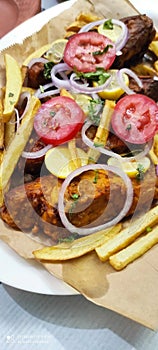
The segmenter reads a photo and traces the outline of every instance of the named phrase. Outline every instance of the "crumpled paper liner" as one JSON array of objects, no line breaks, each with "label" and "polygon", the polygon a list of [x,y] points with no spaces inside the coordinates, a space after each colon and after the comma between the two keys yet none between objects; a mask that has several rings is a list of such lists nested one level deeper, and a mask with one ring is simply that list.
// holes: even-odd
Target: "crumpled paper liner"
[{"label": "crumpled paper liner", "polygon": [[[153,249],[121,271],[117,272],[110,266],[108,262],[104,263],[99,260],[95,252],[90,253],[82,257],[61,263],[44,263],[43,265],[50,273],[66,282],[82,294],[92,302],[103,307],[108,308],[142,324],[145,326],[156,330],[158,326],[158,248],[156,245]],[[80,12],[85,12],[92,11],[101,16],[118,18],[138,13],[129,2],[124,0],[114,0],[111,2],[103,0],[94,1],[78,0],[70,9],[65,11],[57,17],[53,19],[37,33],[26,39],[22,45],[17,44],[5,50],[0,57],[0,86],[3,86],[5,82],[5,74],[3,57],[3,53],[7,52],[15,57],[21,65],[27,56],[37,48],[64,35],[66,26],[71,23]],[[37,249],[42,248],[42,244],[33,240],[23,232],[15,231],[6,226],[3,222],[0,222],[0,238],[25,259],[33,259],[33,251]]]}]

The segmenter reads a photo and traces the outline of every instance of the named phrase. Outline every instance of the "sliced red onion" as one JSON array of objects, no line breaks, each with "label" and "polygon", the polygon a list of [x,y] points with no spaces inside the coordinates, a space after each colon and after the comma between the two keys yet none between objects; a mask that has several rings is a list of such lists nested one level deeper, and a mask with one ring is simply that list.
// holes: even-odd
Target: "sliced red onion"
[{"label": "sliced red onion", "polygon": [[[15,119],[14,116],[13,116],[9,122],[11,124],[16,124],[18,130],[20,123],[20,121],[19,112],[17,108],[14,108],[15,114]],[[14,120],[12,119],[14,118]]]},{"label": "sliced red onion", "polygon": [[127,86],[124,80],[123,75],[126,74],[134,79],[140,88],[144,87],[143,86],[142,82],[141,81],[137,75],[131,70],[127,68],[123,68],[119,70],[118,69],[117,76],[118,82],[121,87],[128,95],[130,94],[134,94],[135,92]]},{"label": "sliced red onion", "polygon": [[42,157],[46,154],[47,151],[53,147],[52,145],[48,144],[48,145],[38,151],[32,152],[23,151],[22,154],[22,156],[23,158],[34,159]]},{"label": "sliced red onion", "polygon": [[27,97],[27,102],[24,110],[21,116],[19,116],[19,112],[17,108],[14,109],[16,117],[15,121],[10,120],[11,125],[12,124],[16,124],[18,130],[20,123],[20,122],[23,118],[27,111],[28,110],[31,96],[29,92],[26,91],[26,92],[21,93],[19,100],[19,105],[23,105],[22,104],[25,98],[26,99]]},{"label": "sliced red onion", "polygon": [[66,79],[62,80],[56,77],[56,74],[62,72],[69,71],[73,70],[65,63],[61,63],[57,64],[52,68],[51,73],[51,77],[54,84],[57,88],[64,88],[68,90],[72,89],[71,88],[70,81]]},{"label": "sliced red onion", "polygon": [[[131,206],[133,198],[133,189],[131,181],[127,175],[120,169],[116,167],[100,164],[92,164],[90,165],[86,165],[79,168],[73,171],[64,181],[59,192],[58,209],[61,220],[63,224],[69,231],[73,233],[76,232],[80,235],[88,235],[93,233],[97,231],[103,230],[114,225],[115,225],[122,220],[127,213]],[[64,197],[65,192],[68,186],[73,179],[78,176],[82,173],[86,171],[93,170],[99,170],[99,169],[112,172],[122,178],[126,186],[126,199],[123,207],[117,216],[108,222],[105,223],[98,226],[93,227],[89,228],[85,227],[85,226],[81,228],[77,227],[70,223],[65,213],[64,202],[65,202]]]},{"label": "sliced red onion", "polygon": [[35,63],[44,63],[44,64],[50,61],[48,61],[48,60],[42,57],[38,58],[35,58],[31,59],[27,66],[29,67],[27,68],[31,68]]},{"label": "sliced red onion", "polygon": [[[126,25],[121,21],[116,19],[112,19],[112,23],[115,25],[117,25],[122,28],[122,32],[120,36],[115,43],[116,49],[117,54],[120,54],[120,50],[124,47],[128,39],[128,29]],[[79,33],[86,32],[87,32],[93,28],[93,27],[98,26],[102,24],[106,21],[109,20],[104,18],[105,19],[103,19],[89,23],[84,26],[80,29]]]},{"label": "sliced red onion", "polygon": [[[108,150],[105,148],[98,146],[100,147],[96,147],[94,144],[93,140],[91,140],[87,137],[86,132],[91,125],[93,125],[93,123],[89,121],[88,121],[83,125],[81,133],[83,142],[90,148],[94,149],[98,151],[102,154],[106,155],[106,156],[115,158],[121,161],[122,162],[137,160],[137,161],[146,156],[149,152],[152,146],[153,140],[148,142],[145,146],[143,150],[139,153],[133,156],[129,157],[124,157],[112,151]],[[128,146],[129,148],[129,145]]]},{"label": "sliced red onion", "polygon": [[158,165],[156,165],[156,175],[158,178]]},{"label": "sliced red onion", "polygon": [[91,125],[93,125],[93,123],[88,121],[89,122],[87,122],[83,125],[81,133],[83,142],[90,148],[94,149],[105,155],[110,157],[114,157],[120,160],[122,160],[122,157],[118,154],[112,151],[108,150],[107,149],[100,146],[98,147],[95,146],[93,140],[91,140],[87,137],[86,132]]},{"label": "sliced red onion", "polygon": [[47,90],[54,87],[54,85],[51,81],[51,83],[49,83],[42,85],[42,89],[43,91],[42,93],[41,88],[38,88],[35,93],[35,96],[40,99],[46,97],[50,95],[58,94],[59,93],[59,89],[46,91]]},{"label": "sliced red onion", "polygon": [[78,79],[78,76],[74,73],[72,73],[70,77],[70,82],[71,88],[75,89],[76,92],[84,93],[89,94],[96,93],[104,90],[110,83],[112,79],[112,76],[109,77],[104,84],[100,85],[96,87],[91,87],[84,85],[86,84],[81,84],[81,82],[77,82],[76,79]]}]

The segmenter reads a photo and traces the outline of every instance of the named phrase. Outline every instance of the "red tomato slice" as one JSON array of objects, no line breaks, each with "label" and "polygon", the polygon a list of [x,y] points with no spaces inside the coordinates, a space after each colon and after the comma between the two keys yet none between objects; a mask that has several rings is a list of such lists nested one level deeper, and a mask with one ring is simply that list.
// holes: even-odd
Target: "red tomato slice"
[{"label": "red tomato slice", "polygon": [[109,69],[113,62],[115,58],[116,54],[115,46],[113,42],[108,38],[96,32],[88,32],[84,33],[80,33],[76,34],[71,37],[66,45],[64,52],[64,60],[70,67],[75,68],[80,72],[92,72],[96,71],[96,68],[100,67],[105,69],[105,70]]},{"label": "red tomato slice", "polygon": [[111,121],[112,127],[117,136],[127,142],[135,144],[142,144],[147,142],[152,139],[157,130],[158,112],[158,107],[156,103],[150,98],[146,96],[139,94],[134,94],[123,97],[119,100],[116,105]]},{"label": "red tomato slice", "polygon": [[72,99],[68,97],[63,96],[59,96],[53,98],[42,104],[37,113],[35,117],[34,123],[34,127],[36,132],[41,139],[43,141],[47,144],[52,144],[55,146],[66,142],[73,138],[76,134],[81,128],[84,122],[85,118],[84,113],[77,103]]}]

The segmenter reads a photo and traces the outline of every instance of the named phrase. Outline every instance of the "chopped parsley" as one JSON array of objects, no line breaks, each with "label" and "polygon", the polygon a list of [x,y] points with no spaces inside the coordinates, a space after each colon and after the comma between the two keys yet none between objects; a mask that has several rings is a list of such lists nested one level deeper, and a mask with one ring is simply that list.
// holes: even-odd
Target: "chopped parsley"
[{"label": "chopped parsley", "polygon": [[50,116],[53,117],[55,116],[56,112],[54,111],[50,111]]},{"label": "chopped parsley", "polygon": [[99,174],[97,169],[96,171],[95,169],[95,175],[93,181],[93,182],[95,185],[98,181]]},{"label": "chopped parsley", "polygon": [[130,131],[132,127],[131,124],[129,124],[126,126],[126,130],[129,131]]},{"label": "chopped parsley", "polygon": [[112,30],[113,28],[113,26],[112,19],[109,19],[105,21],[103,25],[103,29],[104,29],[107,30],[105,29]]},{"label": "chopped parsley", "polygon": [[44,93],[44,89],[42,85],[39,85],[40,91],[42,93]]},{"label": "chopped parsley", "polygon": [[146,232],[148,233],[152,231],[152,228],[148,226],[147,228],[146,226]]},{"label": "chopped parsley", "polygon": [[98,100],[92,99],[88,102],[90,102],[88,106],[88,114],[89,118],[93,123],[94,121],[94,124],[98,126],[100,122],[100,116],[97,110],[96,109],[98,103],[98,105],[102,104],[102,106],[104,102],[99,99]]},{"label": "chopped parsley", "polygon": [[78,234],[76,233],[71,234],[70,236],[63,238],[59,238],[58,242],[60,243],[67,242],[73,242],[78,236]]},{"label": "chopped parsley", "polygon": [[114,46],[112,45],[108,45],[102,50],[100,50],[92,52],[93,57],[94,56],[101,55],[108,52],[109,48],[112,48]]},{"label": "chopped parsley", "polygon": [[136,179],[139,181],[143,180],[144,176],[145,170],[144,166],[142,164],[138,164],[138,166],[136,170],[137,170]]},{"label": "chopped parsley", "polygon": [[14,93],[10,92],[9,91],[8,97],[13,97],[14,95]]},{"label": "chopped parsley", "polygon": [[51,71],[53,66],[54,66],[53,62],[50,61],[50,62],[45,63],[44,66],[44,70],[43,74],[46,79],[50,79],[51,77]]},{"label": "chopped parsley", "polygon": [[79,194],[75,193],[70,196],[75,200],[77,200],[79,198]]}]

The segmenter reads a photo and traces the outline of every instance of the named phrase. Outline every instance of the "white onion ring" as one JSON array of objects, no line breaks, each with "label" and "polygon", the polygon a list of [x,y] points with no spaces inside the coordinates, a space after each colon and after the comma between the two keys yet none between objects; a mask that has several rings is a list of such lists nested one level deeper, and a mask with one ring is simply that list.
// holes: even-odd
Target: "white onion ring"
[{"label": "white onion ring", "polygon": [[35,94],[36,97],[40,99],[44,98],[48,96],[52,96],[60,93],[60,90],[58,89],[53,89],[46,91],[42,92],[40,91],[42,90],[38,89]]},{"label": "white onion ring", "polygon": [[36,63],[44,63],[44,64],[50,61],[48,61],[48,60],[42,57],[38,58],[35,58],[31,59],[29,63],[28,62],[27,66],[29,69]]},{"label": "white onion ring", "polygon": [[90,87],[85,85],[85,84],[78,83],[75,81],[75,77],[76,79],[77,77],[76,73],[72,73],[70,77],[70,84],[72,88],[73,88],[77,91],[81,93],[83,93],[90,94],[99,92],[104,90],[110,83],[112,79],[112,76],[109,77],[104,84],[100,85],[96,87]]},{"label": "white onion ring", "polygon": [[114,152],[102,147],[97,147],[93,144],[95,143],[87,137],[86,132],[91,125],[93,125],[93,123],[89,121],[87,121],[83,126],[81,132],[83,142],[90,148],[94,149],[102,154],[106,155],[106,156],[115,158],[122,162],[124,162],[136,160],[138,161],[140,159],[146,156],[149,152],[152,146],[153,141],[149,141],[145,146],[144,151],[143,149],[140,153],[130,157],[124,157]]},{"label": "white onion ring", "polygon": [[[76,232],[80,235],[86,235],[91,234],[97,231],[103,230],[114,225],[115,225],[123,219],[123,218],[127,213],[131,206],[133,198],[133,189],[131,181],[127,175],[120,169],[116,167],[100,164],[93,164],[89,165],[86,165],[75,170],[70,174],[68,176],[64,181],[59,192],[58,209],[61,220],[64,226],[72,233]],[[110,221],[95,227],[87,228],[86,227],[80,228],[75,226],[69,222],[66,216],[64,208],[64,196],[66,189],[70,183],[73,179],[75,177],[79,175],[85,171],[92,170],[99,170],[99,169],[112,172],[116,174],[122,178],[125,184],[127,189],[126,194],[126,199],[124,205],[124,206],[116,217],[111,220]]]},{"label": "white onion ring", "polygon": [[57,64],[52,68],[51,73],[51,78],[54,84],[57,88],[64,88],[68,90],[72,89],[71,88],[70,81],[66,79],[64,80],[62,80],[56,77],[56,74],[62,72],[66,71],[70,71],[73,69],[71,68],[65,63],[60,63],[58,64]]},{"label": "white onion ring", "polygon": [[[122,33],[115,43],[116,49],[116,53],[117,51],[119,55],[120,54],[120,50],[124,47],[128,39],[128,29],[126,25],[121,21],[116,19],[112,19],[112,23],[117,25],[121,27],[122,29]],[[84,26],[80,29],[79,33],[86,32],[87,32],[93,28],[93,27],[98,26],[102,24],[106,21],[109,20],[104,18],[105,19],[103,19],[89,23]]]},{"label": "white onion ring", "polygon": [[126,74],[134,79],[140,88],[144,87],[143,86],[142,82],[141,81],[137,75],[131,70],[127,68],[123,68],[119,70],[118,70],[117,74],[117,78],[118,82],[121,87],[128,95],[130,94],[134,94],[135,92],[126,85],[123,78],[123,75]]},{"label": "white onion ring", "polygon": [[38,151],[32,152],[23,151],[22,153],[22,157],[25,158],[32,159],[36,159],[44,156],[48,150],[52,148],[53,146],[49,144],[48,145]]}]

